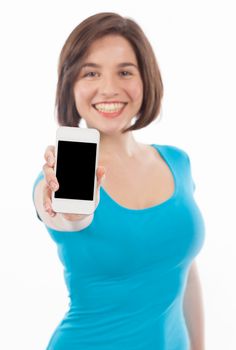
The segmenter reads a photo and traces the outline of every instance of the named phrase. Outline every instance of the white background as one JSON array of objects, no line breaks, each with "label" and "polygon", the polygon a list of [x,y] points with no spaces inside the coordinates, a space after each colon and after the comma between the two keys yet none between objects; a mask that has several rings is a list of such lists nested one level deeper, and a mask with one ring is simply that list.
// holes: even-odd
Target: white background
[{"label": "white background", "polygon": [[1,161],[1,191],[0,212],[1,220],[0,269],[1,283],[0,316],[1,328],[0,348],[6,350],[10,349],[39,350],[45,349],[50,336],[68,308],[67,292],[64,283],[62,266],[58,258],[56,248],[44,226],[36,217],[32,200],[32,185],[44,163],[43,154],[47,145],[53,144],[57,125],[54,118],[54,105],[59,53],[67,37],[77,24],[88,16],[102,11],[113,11],[135,19],[141,26],[150,40],[160,65],[165,90],[161,123],[155,122],[143,130],[134,133],[137,140],[147,143],[170,144],[185,149],[190,156],[193,176],[196,184],[195,198],[204,216],[206,227],[206,238],[204,246],[197,258],[203,290],[205,309],[207,350],[236,350],[235,325],[236,302],[235,261],[236,226],[235,221],[235,182],[236,178],[235,155],[236,148],[234,120],[236,116],[235,97],[236,75],[236,61],[235,38],[236,27],[234,1],[180,0],[147,2],[109,1],[68,1],[8,1],[0,5],[0,36],[1,53],[0,58],[1,128],[0,139]]}]

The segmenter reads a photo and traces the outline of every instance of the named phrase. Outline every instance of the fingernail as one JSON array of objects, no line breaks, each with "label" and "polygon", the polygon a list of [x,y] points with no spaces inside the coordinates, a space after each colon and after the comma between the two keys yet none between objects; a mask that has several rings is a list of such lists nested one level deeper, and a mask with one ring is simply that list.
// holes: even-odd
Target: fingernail
[{"label": "fingernail", "polygon": [[57,190],[58,188],[58,186],[55,182],[51,181],[50,182],[50,186],[53,190]]}]

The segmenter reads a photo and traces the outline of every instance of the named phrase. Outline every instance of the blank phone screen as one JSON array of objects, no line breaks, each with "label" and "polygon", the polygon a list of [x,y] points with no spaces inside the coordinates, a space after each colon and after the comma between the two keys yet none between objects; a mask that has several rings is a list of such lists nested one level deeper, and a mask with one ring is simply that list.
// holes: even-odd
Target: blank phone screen
[{"label": "blank phone screen", "polygon": [[96,158],[97,144],[93,143],[68,141],[60,141],[58,143],[56,176],[59,184],[59,189],[55,193],[55,198],[82,200],[93,200],[95,171],[96,163]]}]

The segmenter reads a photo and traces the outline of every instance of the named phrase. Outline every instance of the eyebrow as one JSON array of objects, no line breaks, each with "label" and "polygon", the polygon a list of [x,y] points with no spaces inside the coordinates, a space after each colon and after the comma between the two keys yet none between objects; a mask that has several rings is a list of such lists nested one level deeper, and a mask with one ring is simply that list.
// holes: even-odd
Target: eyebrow
[{"label": "eyebrow", "polygon": [[[101,65],[95,63],[89,62],[84,64],[83,64],[81,68],[82,69],[89,67],[96,68],[101,68]],[[128,62],[124,62],[122,63],[121,63],[117,65],[119,69],[120,68],[127,67],[129,66],[134,67],[138,69],[137,65],[133,64],[135,63]]]}]

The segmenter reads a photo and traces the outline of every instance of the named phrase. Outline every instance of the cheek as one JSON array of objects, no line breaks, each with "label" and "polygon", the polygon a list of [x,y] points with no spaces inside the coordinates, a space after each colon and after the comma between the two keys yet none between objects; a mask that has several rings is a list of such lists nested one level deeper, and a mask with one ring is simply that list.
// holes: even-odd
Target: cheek
[{"label": "cheek", "polygon": [[93,89],[90,88],[92,87],[87,84],[77,84],[75,87],[74,92],[75,100],[78,101],[84,101],[90,99],[93,95]]},{"label": "cheek", "polygon": [[130,97],[134,100],[142,100],[143,92],[143,85],[141,81],[131,82],[129,86],[129,93]]},{"label": "cheek", "polygon": [[81,117],[82,118],[87,121],[89,120],[89,116],[88,109],[92,108],[91,103],[93,99],[94,91],[95,90],[90,87],[92,86],[87,84],[81,83],[77,83],[74,87],[73,91],[74,95],[75,105],[78,112]]}]

